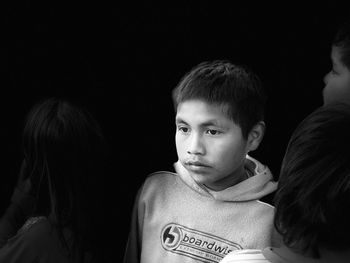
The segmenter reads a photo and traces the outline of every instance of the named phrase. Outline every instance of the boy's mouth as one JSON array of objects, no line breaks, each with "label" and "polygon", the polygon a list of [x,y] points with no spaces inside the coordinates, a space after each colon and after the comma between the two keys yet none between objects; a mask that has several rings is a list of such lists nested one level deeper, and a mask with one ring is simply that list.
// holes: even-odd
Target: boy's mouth
[{"label": "boy's mouth", "polygon": [[195,166],[210,167],[204,163],[197,161],[186,161],[185,163],[186,165]]},{"label": "boy's mouth", "polygon": [[209,168],[210,168],[210,166],[204,163],[197,161],[188,161],[184,163],[187,168],[188,169],[194,172],[201,172]]}]

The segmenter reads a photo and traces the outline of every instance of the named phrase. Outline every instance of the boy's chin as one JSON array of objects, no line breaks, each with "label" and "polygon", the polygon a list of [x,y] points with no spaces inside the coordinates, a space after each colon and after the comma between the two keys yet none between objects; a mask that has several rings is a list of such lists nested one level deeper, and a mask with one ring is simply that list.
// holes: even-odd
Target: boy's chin
[{"label": "boy's chin", "polygon": [[203,174],[193,173],[192,171],[188,171],[190,175],[193,179],[195,181],[199,184],[211,184],[211,180],[207,180],[210,178],[210,174]]}]

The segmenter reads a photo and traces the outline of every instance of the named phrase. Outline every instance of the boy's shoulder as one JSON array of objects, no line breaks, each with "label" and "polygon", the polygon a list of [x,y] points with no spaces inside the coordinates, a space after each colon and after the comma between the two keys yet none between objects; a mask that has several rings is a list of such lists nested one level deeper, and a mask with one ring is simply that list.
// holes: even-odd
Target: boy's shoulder
[{"label": "boy's shoulder", "polygon": [[142,186],[139,191],[140,197],[138,198],[150,200],[156,198],[164,197],[173,194],[177,194],[182,191],[183,186],[181,182],[179,182],[178,174],[168,171],[158,171],[148,174]]},{"label": "boy's shoulder", "polygon": [[167,180],[172,179],[178,175],[174,172],[162,170],[159,171],[156,171],[151,173],[146,176],[146,180],[144,181],[161,180]]},{"label": "boy's shoulder", "polygon": [[168,184],[173,184],[176,179],[178,175],[176,173],[169,171],[155,171],[157,172],[153,172],[147,175],[146,178],[144,182],[144,187],[149,187],[153,185],[156,186],[164,186]]}]

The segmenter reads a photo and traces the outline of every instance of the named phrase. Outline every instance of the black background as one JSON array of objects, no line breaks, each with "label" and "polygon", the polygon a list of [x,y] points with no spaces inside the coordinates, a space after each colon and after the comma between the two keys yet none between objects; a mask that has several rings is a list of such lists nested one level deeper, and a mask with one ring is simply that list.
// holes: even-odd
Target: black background
[{"label": "black background", "polygon": [[262,144],[252,155],[269,166],[277,180],[280,164],[289,136],[298,123],[311,111],[322,104],[323,75],[331,68],[329,56],[332,37],[337,26],[348,14],[347,8],[332,4],[318,4],[312,7],[293,5],[238,4],[233,1],[179,1],[155,3],[151,1],[109,4],[97,1],[93,3],[51,2],[28,1],[20,4],[9,4],[1,9],[1,57],[0,61],[1,75],[0,112],[2,148],[0,198],[2,211],[6,208],[14,186],[20,163],[20,138],[25,114],[38,99],[49,96],[64,96],[74,99],[84,105],[96,116],[104,131],[112,151],[113,168],[107,177],[111,202],[105,205],[110,207],[111,240],[104,242],[113,242],[117,259],[121,258],[129,226],[131,208],[136,191],[148,174],[155,171],[172,169],[172,163],[177,160],[174,142],[175,128],[171,91],[185,72],[203,60],[224,59],[249,65],[261,78],[269,97],[266,116],[267,131]]}]

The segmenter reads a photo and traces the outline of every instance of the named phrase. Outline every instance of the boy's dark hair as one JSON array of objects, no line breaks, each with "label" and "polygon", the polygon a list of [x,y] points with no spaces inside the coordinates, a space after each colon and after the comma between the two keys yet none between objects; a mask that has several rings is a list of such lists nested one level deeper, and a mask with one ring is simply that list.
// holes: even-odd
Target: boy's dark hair
[{"label": "boy's dark hair", "polygon": [[243,136],[246,140],[253,126],[264,119],[264,112],[266,97],[259,77],[246,67],[241,65],[235,65],[226,60],[217,60],[210,62],[205,62],[201,63],[195,67],[184,76],[173,91],[173,100],[176,111],[178,105],[185,101],[193,99],[200,99],[211,104],[215,104],[224,106],[228,106],[227,113],[232,120],[241,127]]},{"label": "boy's dark hair", "polygon": [[349,70],[350,68],[350,20],[342,23],[339,27],[333,41],[333,46],[337,47],[340,49],[341,61]]},{"label": "boy's dark hair", "polygon": [[282,164],[278,188],[275,198],[276,213],[274,223],[277,230],[282,236],[285,244],[291,248],[300,249],[302,253],[311,251],[315,258],[319,257],[321,249],[340,251],[350,248],[350,214],[348,210],[350,206],[350,157],[349,153],[350,139],[350,106],[343,104],[329,104],[318,109],[312,113],[301,122],[293,133],[288,145]]}]

